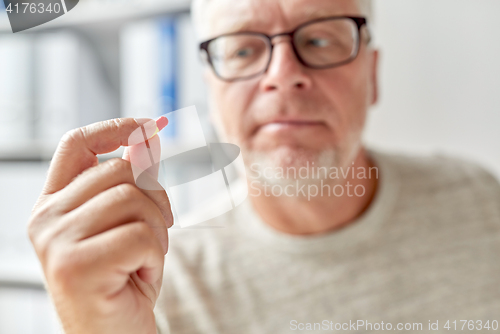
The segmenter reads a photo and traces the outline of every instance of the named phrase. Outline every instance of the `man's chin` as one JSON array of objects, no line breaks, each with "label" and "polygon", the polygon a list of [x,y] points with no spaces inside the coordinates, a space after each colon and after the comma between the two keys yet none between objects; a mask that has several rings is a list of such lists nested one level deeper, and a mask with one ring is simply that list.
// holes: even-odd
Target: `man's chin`
[{"label": "man's chin", "polygon": [[325,167],[329,170],[330,168],[339,166],[338,156],[336,150],[332,149],[314,150],[302,148],[286,146],[279,147],[263,151],[264,150],[243,151],[243,157],[248,168],[257,175],[260,175],[261,181],[265,181],[271,184],[281,184],[296,181],[294,175],[298,175],[299,171],[305,168],[311,171],[320,167]]},{"label": "man's chin", "polygon": [[248,157],[251,162],[265,162],[267,166],[282,167],[284,168],[289,167],[298,167],[305,166],[313,162],[317,162],[318,158],[324,151],[308,149],[301,147],[295,147],[286,145],[282,145],[271,149],[261,150],[251,150],[244,152],[244,156]]}]

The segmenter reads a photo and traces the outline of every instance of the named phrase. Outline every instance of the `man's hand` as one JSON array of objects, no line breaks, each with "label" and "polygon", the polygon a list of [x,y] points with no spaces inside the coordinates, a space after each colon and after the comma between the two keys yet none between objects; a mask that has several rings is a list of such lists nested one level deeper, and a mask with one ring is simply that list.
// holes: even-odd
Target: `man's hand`
[{"label": "man's hand", "polygon": [[[52,161],[43,191],[35,206],[29,225],[29,235],[42,265],[49,290],[66,333],[98,333],[142,334],[156,333],[153,309],[160,291],[164,259],[168,245],[167,228],[171,226],[173,221],[168,198],[164,190],[141,190],[135,184],[130,162],[123,159],[115,159],[99,164],[96,155],[113,151],[119,147],[129,145],[129,135],[139,127],[138,121],[130,118],[107,121],[71,131],[64,136],[59,145]],[[148,142],[159,144],[159,136],[155,136]],[[129,160],[132,150],[123,156]],[[146,129],[148,133],[154,134],[154,129]]]}]

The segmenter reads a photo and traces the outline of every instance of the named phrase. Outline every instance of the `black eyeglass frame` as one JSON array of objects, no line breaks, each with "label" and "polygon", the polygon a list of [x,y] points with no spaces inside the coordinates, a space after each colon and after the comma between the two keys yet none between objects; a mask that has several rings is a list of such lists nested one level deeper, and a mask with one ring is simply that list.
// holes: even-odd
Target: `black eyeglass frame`
[{"label": "black eyeglass frame", "polygon": [[[200,52],[205,52],[208,62],[216,76],[223,81],[231,82],[250,79],[260,75],[267,71],[272,59],[272,54],[274,46],[272,39],[279,36],[289,36],[293,51],[296,57],[303,66],[315,69],[323,69],[337,67],[348,63],[354,60],[358,55],[361,43],[361,28],[365,25],[367,25],[367,20],[365,17],[349,16],[331,16],[316,19],[302,23],[291,31],[277,34],[270,36],[262,33],[251,31],[243,31],[232,33],[223,34],[200,43],[199,48]],[[311,65],[304,61],[297,49],[294,38],[296,32],[305,26],[324,21],[335,20],[338,19],[349,19],[355,22],[357,27],[358,39],[354,52],[349,58],[341,62],[332,64],[319,66]],[[234,36],[237,35],[253,35],[260,36],[266,39],[270,48],[270,54],[268,62],[262,71],[252,75],[230,79],[222,77],[218,74],[213,64],[209,49],[209,44],[213,41],[219,38],[229,36]]]}]

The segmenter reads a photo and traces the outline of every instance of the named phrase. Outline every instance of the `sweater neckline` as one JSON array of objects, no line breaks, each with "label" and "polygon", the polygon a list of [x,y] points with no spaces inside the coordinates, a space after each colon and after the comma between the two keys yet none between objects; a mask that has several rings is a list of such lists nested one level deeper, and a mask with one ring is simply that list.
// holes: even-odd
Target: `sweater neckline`
[{"label": "sweater neckline", "polygon": [[236,219],[239,228],[243,229],[245,234],[255,239],[253,242],[260,242],[282,251],[300,254],[337,251],[341,252],[349,248],[356,247],[373,239],[392,210],[396,201],[399,190],[399,179],[396,171],[393,167],[385,154],[367,149],[368,153],[375,163],[379,173],[379,183],[373,199],[368,208],[358,218],[341,228],[325,234],[301,236],[288,234],[275,229],[264,222],[253,209],[248,197],[237,211],[246,219]]}]

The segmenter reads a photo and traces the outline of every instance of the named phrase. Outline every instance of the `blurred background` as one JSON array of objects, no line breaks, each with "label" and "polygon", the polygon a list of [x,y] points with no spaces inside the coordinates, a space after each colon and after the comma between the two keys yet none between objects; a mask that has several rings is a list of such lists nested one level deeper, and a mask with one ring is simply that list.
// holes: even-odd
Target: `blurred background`
[{"label": "blurred background", "polygon": [[[56,20],[24,32],[12,34],[5,10],[0,3],[0,333],[58,333],[58,325],[44,289],[41,272],[25,231],[31,209],[42,188],[49,162],[59,139],[68,129],[119,116],[152,117],[195,104],[208,143],[215,137],[207,117],[206,88],[201,78],[201,67],[189,13],[190,0],[82,0],[74,9]],[[375,0],[375,21],[371,24],[376,44],[380,49],[380,101],[370,112],[364,141],[371,147],[391,151],[424,154],[444,153],[476,161],[500,178],[500,61],[500,22],[496,17],[500,10],[500,0]],[[180,119],[167,132],[173,146],[183,145],[187,135]],[[121,155],[121,151],[101,157],[101,160]]]}]

